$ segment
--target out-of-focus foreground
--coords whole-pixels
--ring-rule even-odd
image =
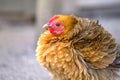
[[[36,44],[38,37],[43,30],[41,27],[43,24],[47,22],[49,18],[56,14],[74,14],[80,17],[85,17],[95,20],[99,20],[100,24],[114,36],[120,44],[120,36],[119,38],[120,30],[120,26],[119,28],[120,20],[120,1],[118,0],[99,0],[101,1],[95,0],[74,0],[76,1],[70,0],[62,0],[58,1],[54,0],[0,0],[0,80],[50,80],[50,77],[48,76],[48,72],[40,66],[36,60],[35,52]]]

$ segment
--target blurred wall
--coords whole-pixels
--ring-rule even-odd
[[[81,7],[98,7],[107,6],[111,5],[118,4],[120,3],[120,0],[77,0],[77,5]]]
[[[35,14],[35,10],[36,0],[0,0],[0,12],[22,12],[26,14]]]
[[[24,22],[30,22],[34,21],[35,13],[36,4],[36,0],[0,0],[0,19],[10,21],[17,22],[15,21],[19,22],[23,21]]]

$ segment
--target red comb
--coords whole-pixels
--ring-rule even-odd
[[[59,18],[59,16],[57,15],[53,17],[49,20],[48,24],[49,23],[50,25],[50,23]]]

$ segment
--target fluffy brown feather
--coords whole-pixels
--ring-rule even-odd
[[[38,62],[50,71],[53,77],[53,79],[62,80],[120,80],[120,76],[116,73],[120,70],[118,69],[120,64],[118,63],[120,51],[119,47],[110,33],[109,33],[100,25],[98,23],[91,20],[82,18],[78,18],[74,16],[68,15],[69,16],[61,15],[57,15],[58,18],[56,19],[54,23],[57,22],[61,22],[62,26],[63,27],[58,29],[63,29],[64,32],[58,34],[54,31],[56,34],[52,34],[49,30],[50,30],[49,28],[42,34],[41,35],[38,41],[38,45],[36,50],[37,54],[37,58]],[[60,31],[54,27],[51,30],[55,30]],[[117,63],[117,68],[115,68],[115,67]],[[118,57],[117,61],[116,58],[116,57]]]

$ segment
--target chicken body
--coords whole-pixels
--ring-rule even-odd
[[[120,80],[120,75],[118,74],[119,70],[119,62],[118,64],[120,50],[118,45],[119,44],[115,43],[115,40],[110,33],[109,33],[102,27],[98,23],[87,19],[79,18],[72,16],[58,15],[54,17],[49,21],[49,24],[51,25],[47,26],[51,28],[49,28],[41,35],[38,41],[38,46],[36,50],[37,54],[37,59],[39,63],[49,70],[52,75],[53,79],[58,80]],[[59,27],[55,27],[54,24],[57,24],[58,26],[58,22],[61,23]],[[52,27],[49,26],[54,26]],[[117,64],[117,68],[116,66]]]

